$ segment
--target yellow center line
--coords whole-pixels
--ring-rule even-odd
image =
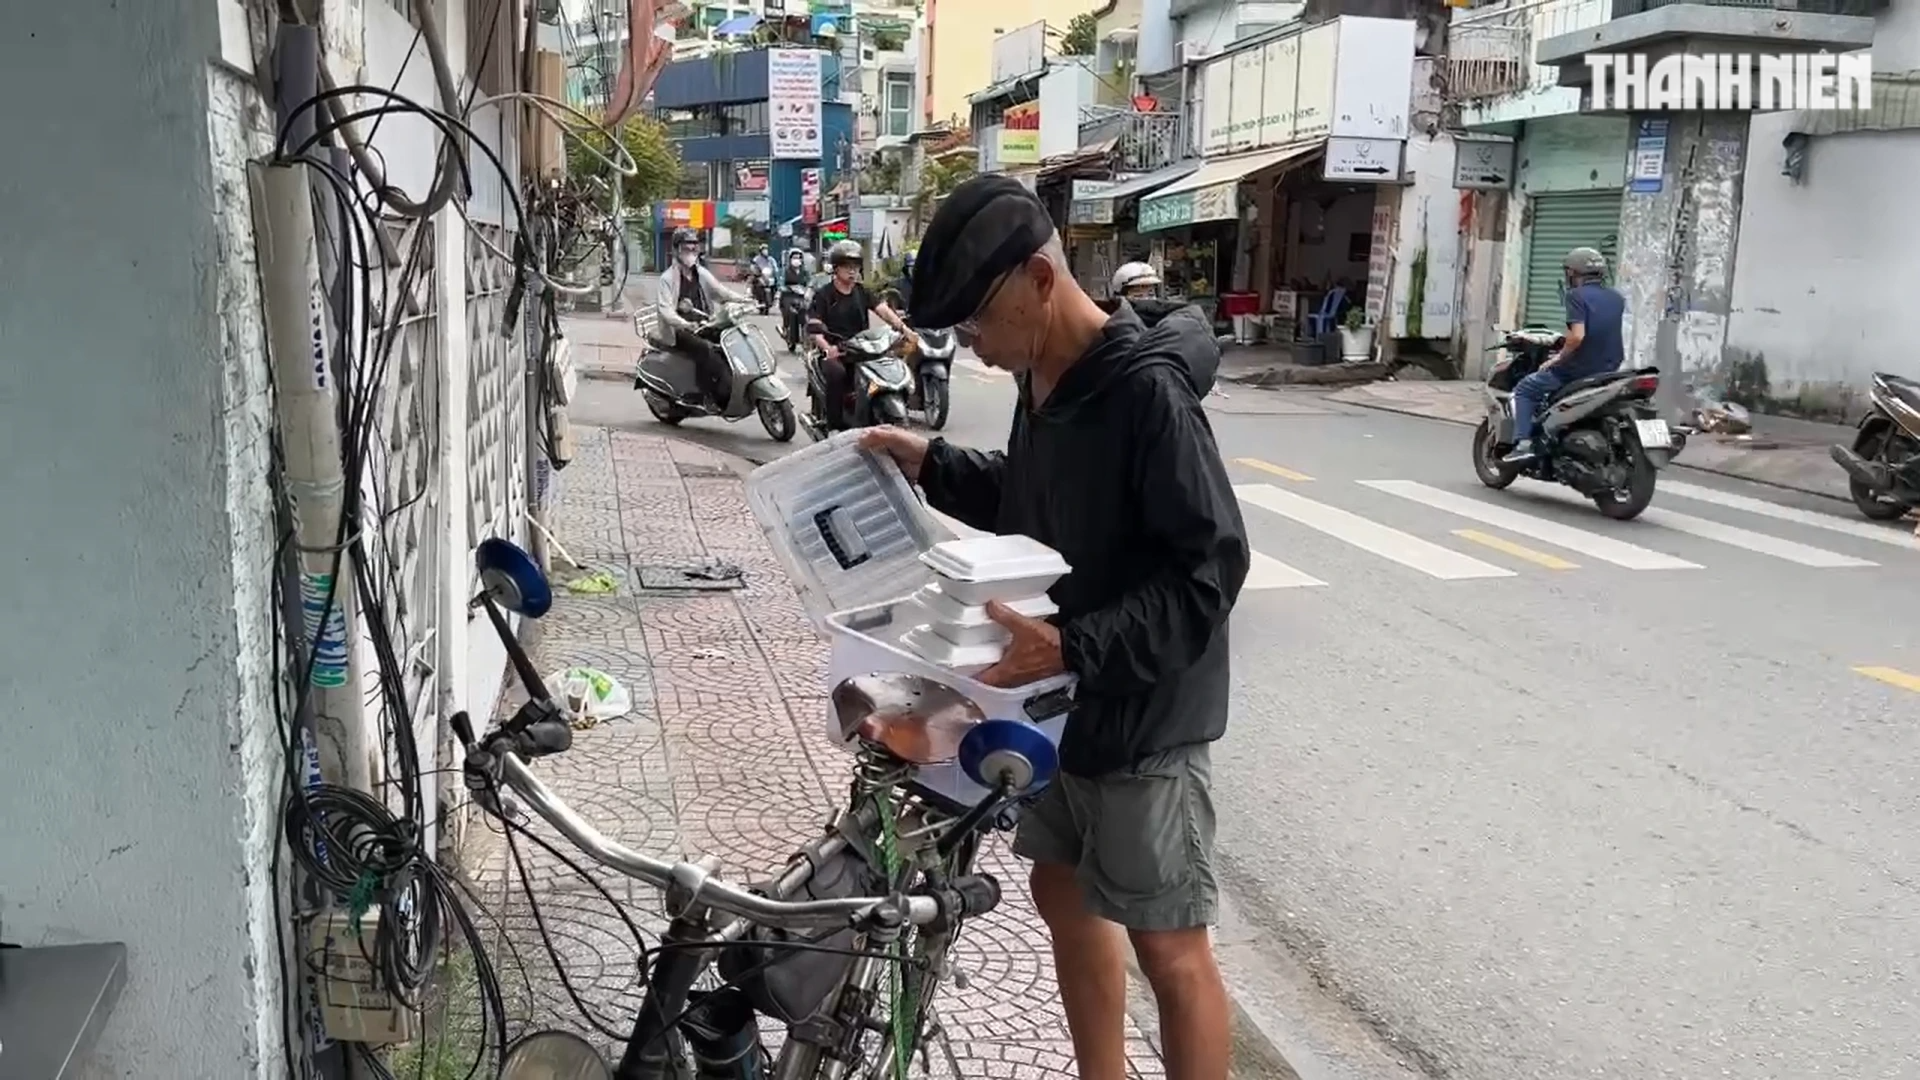
[[[1553,555],[1532,549],[1494,535],[1471,529],[1454,530],[1454,535],[1512,556],[1526,560],[1551,570],[1568,570],[1578,568],[1576,564]]]
[[[1234,459],[1237,464],[1272,474],[1291,481],[1300,482],[1310,481],[1314,478],[1300,472],[1257,459],[1244,457]]]
[[[1920,693],[1920,676],[1889,667],[1869,666],[1861,666],[1851,669],[1856,673],[1913,692]]]

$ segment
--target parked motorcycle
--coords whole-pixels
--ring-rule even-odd
[[[1534,440],[1538,455],[1524,465],[1510,465],[1501,460],[1513,447],[1512,391],[1521,379],[1535,371],[1560,348],[1565,338],[1551,330],[1531,328],[1510,333],[1496,348],[1509,353],[1488,376],[1485,389],[1486,415],[1476,430],[1473,443],[1474,465],[1478,478],[1491,489],[1504,489],[1520,476],[1564,484],[1592,500],[1603,515],[1616,520],[1631,520],[1646,508],[1654,495],[1657,473],[1684,447],[1685,433],[1672,431],[1651,402],[1660,380],[1657,368],[1623,370],[1574,380],[1552,394],[1542,406]]]
[[[752,290],[754,298],[759,307],[759,313],[764,316],[770,313],[776,293],[774,269],[769,265],[757,265],[753,272]]]
[[[849,428],[905,424],[913,381],[912,372],[904,356],[911,340],[889,327],[876,327],[838,342],[842,361],[849,369],[849,388],[841,409]],[[821,366],[824,356],[816,349],[807,350],[808,387],[810,414],[804,420],[813,439],[822,440],[830,434],[826,421],[826,381]],[[825,327],[817,320],[808,320],[807,333],[825,335]]]
[[[1861,513],[1871,520],[1895,520],[1920,505],[1920,381],[1888,373],[1874,373],[1870,394],[1871,410],[1861,421],[1852,447],[1834,445],[1829,452],[1848,475],[1850,495]]]
[[[952,330],[918,330],[919,345],[913,392],[908,403],[910,408],[921,412],[928,428],[937,431],[945,428],[951,406],[950,373],[956,345]]]
[[[683,300],[680,314],[697,323],[696,335],[719,345],[731,365],[733,376],[729,395],[725,402],[712,402],[703,390],[694,361],[681,353],[651,345],[637,363],[634,387],[641,392],[652,415],[662,424],[675,425],[690,417],[716,416],[732,423],[756,413],[770,436],[777,442],[790,442],[797,430],[796,409],[786,385],[778,376],[775,355],[758,329],[742,321],[749,308],[742,304],[726,304],[710,316]],[[656,340],[658,314],[649,306],[634,316],[635,328],[648,343]]]
[[[812,300],[813,290],[811,286],[795,283],[784,286],[781,292],[780,303],[783,338],[790,353],[798,353],[805,340],[804,324],[806,312]]]

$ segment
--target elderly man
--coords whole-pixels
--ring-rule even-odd
[[[1007,452],[980,452],[888,427],[869,433],[864,445],[890,453],[938,509],[975,528],[1034,537],[1061,552],[1074,570],[1051,590],[1060,613],[1044,622],[992,604],[989,612],[1012,633],[1003,660],[980,677],[993,685],[1018,686],[1068,671],[1078,676],[1076,702],[1061,744],[1061,775],[1020,823],[1013,850],[1032,861],[1032,895],[1052,938],[1057,973],[1082,1080],[1123,1080],[1126,981],[1122,940],[1129,939],[1158,1002],[1168,1075],[1176,1080],[1226,1080],[1229,1054],[1229,1007],[1209,938],[1216,911],[1210,745],[1225,732],[1229,690],[1228,617],[1250,565],[1244,523],[1201,402],[1217,371],[1220,352],[1206,320],[1195,308],[1158,305],[1144,315],[1122,299],[1109,312],[1077,286],[1045,207],[1015,180],[991,175],[966,181],[943,201],[920,247],[915,276],[916,321],[948,327],[987,364],[1016,374],[1018,401]]]

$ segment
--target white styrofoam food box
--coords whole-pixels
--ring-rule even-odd
[[[858,449],[859,432],[845,432],[758,468],[746,482],[750,505],[818,629],[830,642],[829,672],[823,695],[846,679],[874,673],[907,673],[944,683],[971,699],[988,718],[1035,722],[1057,744],[1064,727],[1075,679],[1067,674],[1016,689],[991,688],[965,674],[941,668],[902,645],[901,637],[928,621],[913,596],[937,577],[920,556],[953,536],[927,510],[891,458]],[[930,792],[968,806],[986,795],[954,762],[920,768],[918,782]],[[829,703],[822,718],[830,737],[845,747]],[[1027,556],[1051,550],[1019,537]],[[1039,593],[1067,571],[1056,553],[1052,557],[1063,568],[1040,587]]]

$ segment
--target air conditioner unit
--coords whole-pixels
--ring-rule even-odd
[[[1188,41],[1176,42],[1174,48],[1174,62],[1176,67],[1182,67],[1205,60],[1210,56],[1210,51],[1204,46]]]

